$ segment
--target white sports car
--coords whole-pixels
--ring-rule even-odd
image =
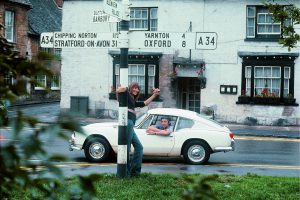
[[[143,146],[143,154],[146,156],[152,156],[183,157],[187,163],[194,164],[202,164],[208,161],[210,157],[210,154],[217,152],[225,152],[234,150],[234,136],[227,127],[221,125],[214,121],[194,112],[186,110],[169,108],[157,108],[148,111],[148,112],[137,119],[135,126],[135,131],[139,138]],[[81,134],[74,132],[70,141],[70,150],[83,150],[87,159],[92,162],[99,162],[103,161],[113,154],[117,154],[118,144],[118,124],[114,122],[108,123],[97,123],[84,126],[83,129],[86,135]],[[174,129],[172,133],[168,136],[162,135],[149,135],[145,132],[149,126],[159,124],[161,116],[168,116]]]

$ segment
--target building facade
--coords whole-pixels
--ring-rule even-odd
[[[150,107],[176,107],[206,113],[213,111],[218,121],[240,123],[272,125],[300,125],[300,110],[298,105],[300,96],[300,74],[299,45],[290,52],[277,43],[281,33],[280,24],[272,23],[271,15],[263,5],[261,1],[255,0],[240,1],[236,0],[226,1],[199,1],[193,0],[185,1],[167,0],[163,1],[145,0],[131,1],[130,22],[130,31],[179,32],[183,33],[194,32],[217,32],[217,40],[208,42],[216,42],[217,48],[213,50],[186,50],[162,48],[156,49],[129,49],[129,82],[136,81],[141,85],[142,98],[149,96],[153,87],[161,88],[161,94]],[[62,110],[78,110],[80,98],[87,100],[85,104],[88,113],[92,115],[104,115],[108,113],[112,118],[118,109],[118,104],[115,94],[115,89],[119,83],[119,73],[120,53],[119,49],[67,48],[62,50],[62,66],[61,73],[62,77],[61,106]],[[118,32],[118,24],[114,22],[107,22],[105,18],[98,15],[103,12],[103,1],[85,1],[65,0],[63,7],[62,32],[96,32]],[[300,2],[293,1],[299,8]]]
[[[0,1],[0,23],[6,26],[2,33],[7,40],[9,42],[14,46],[14,50],[20,53],[20,55],[32,61],[36,61],[39,51],[45,51],[53,54],[57,54],[60,58],[60,49],[40,49],[40,34],[43,32],[56,31],[60,31],[61,25],[61,14],[62,0],[6,0],[4,1]],[[47,77],[44,75],[39,75],[35,78],[43,85],[48,87],[52,90],[49,94],[42,87],[38,87],[33,85],[27,84],[27,91],[32,95],[29,97],[21,97],[16,103],[22,103],[26,101],[43,101],[49,99],[53,99],[60,100],[60,67],[61,63],[59,59],[52,61],[45,61],[44,64],[54,72],[55,76],[51,77]],[[10,75],[5,76],[8,83],[13,84],[16,80]]]

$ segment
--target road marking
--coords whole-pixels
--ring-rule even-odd
[[[300,166],[296,166],[276,165],[272,165],[252,164],[230,164],[222,163],[220,164],[214,164],[202,165],[205,166],[218,166],[237,167],[242,167],[259,168],[278,169],[298,170],[300,170]],[[117,166],[117,164],[115,163],[100,163],[102,164],[96,163],[66,163],[64,164],[55,164],[53,165],[60,168],[75,167],[84,167],[95,166],[102,167],[113,166]],[[168,165],[182,165],[184,164],[174,163],[143,163],[144,166],[149,166]],[[41,165],[36,166],[37,169],[42,169],[46,167],[42,165]],[[21,167],[21,168],[26,170],[30,170],[30,168],[25,167]]]
[[[263,137],[247,136],[235,136],[234,139],[239,140],[251,140],[266,141],[279,141],[294,142],[300,142],[300,139],[283,138],[267,137]]]
[[[287,169],[300,170],[300,166],[292,166],[276,165],[267,165],[251,164],[214,164],[210,165],[205,165],[208,166],[222,166],[239,167],[246,167],[261,168],[265,168],[282,169]]]

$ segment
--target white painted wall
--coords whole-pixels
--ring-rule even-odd
[[[258,5],[263,1],[255,0],[249,0],[245,1],[235,0],[230,0],[226,1],[220,0],[207,1],[201,0],[187,1],[169,0],[135,0],[131,2],[133,7],[147,7],[158,6],[158,31],[179,32],[187,32],[192,21],[192,32],[217,32],[218,36],[217,50],[192,50],[192,59],[203,59],[206,64],[207,87],[201,93],[202,98],[201,101],[202,106],[215,105],[217,114],[224,120],[235,122],[243,122],[244,116],[254,117],[261,120],[264,124],[271,124],[274,119],[285,118],[282,114],[284,110],[284,106],[261,106],[239,105],[235,103],[239,95],[220,95],[219,88],[221,84],[238,85],[238,93],[240,93],[241,81],[241,65],[242,59],[238,57],[238,51],[267,52],[288,53],[287,49],[282,47],[274,42],[245,42],[246,32],[246,5]],[[61,108],[66,109],[70,108],[70,96],[89,96],[90,102],[90,109],[93,110],[104,101],[106,109],[117,109],[117,102],[108,99],[108,94],[112,85],[112,59],[107,50],[93,49],[62,49],[62,93]],[[102,6],[102,1],[64,1],[62,29],[63,32],[86,32],[90,31],[101,32],[116,32],[116,23],[92,23],[93,11],[101,10]],[[295,62],[295,97],[300,104],[300,57]],[[178,54],[178,56],[188,58],[189,54],[189,50],[170,50],[166,49],[146,50],[143,52],[148,51],[162,52],[165,54]],[[293,112],[289,119],[300,122],[300,107],[293,107]],[[299,46],[291,51],[299,53],[300,49]],[[295,1],[296,4],[300,7],[300,1]]]

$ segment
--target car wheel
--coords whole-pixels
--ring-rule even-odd
[[[110,147],[108,143],[105,139],[101,138],[92,138],[94,139],[90,139],[86,144],[84,148],[84,152],[87,159],[92,162],[101,162],[107,159],[107,158],[110,153]]]
[[[201,141],[189,141],[185,146],[183,150],[183,156],[186,162],[192,164],[203,164],[207,162],[209,160],[210,156],[210,148],[205,142]]]

